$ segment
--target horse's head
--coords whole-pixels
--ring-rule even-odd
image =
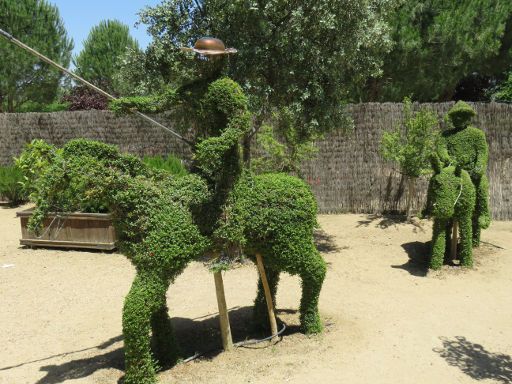
[[[430,207],[429,207],[431,215],[438,218],[452,218],[455,212],[455,207],[461,195],[463,182],[462,179],[462,169],[458,166],[452,166],[442,167],[442,166],[437,157],[432,160],[434,172],[429,185],[429,197]]]

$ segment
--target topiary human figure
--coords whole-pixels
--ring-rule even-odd
[[[470,125],[471,118],[477,114],[473,108],[463,101],[458,101],[447,114],[453,126],[453,128],[443,132],[438,149],[438,153],[441,160],[445,165],[454,164],[460,165],[464,170],[468,172],[475,187],[476,191],[476,204],[472,220],[473,236],[472,240],[473,246],[479,246],[481,229],[490,227],[490,216],[488,203],[489,195],[488,191],[489,187],[486,173],[488,158],[488,146],[486,141],[485,134],[482,130]]]
[[[203,112],[209,123],[207,138],[198,142],[194,153],[196,170],[208,183],[213,198],[199,211],[196,217],[204,233],[211,237],[216,252],[230,253],[243,247],[245,253],[253,258],[256,253],[262,254],[265,261],[269,283],[274,299],[281,270],[302,278],[302,296],[300,308],[301,329],[306,333],[316,333],[322,330],[318,309],[318,299],[326,271],[325,263],[316,249],[313,240],[313,230],[316,225],[316,202],[308,185],[300,179],[283,174],[254,175],[242,167],[240,142],[250,127],[251,116],[248,111],[247,100],[240,86],[229,78],[222,78],[210,84],[202,100]],[[262,283],[260,278],[254,310],[256,323],[269,324]]]
[[[94,206],[96,211],[102,208],[111,212],[119,239],[118,245],[120,250],[134,265],[137,273],[124,304],[122,321],[125,351],[126,384],[155,384],[157,367],[173,364],[179,356],[166,303],[166,293],[170,284],[183,270],[190,261],[203,253],[208,241],[202,236],[193,221],[190,210],[208,196],[205,183],[195,175],[174,179],[164,172],[151,171],[135,156],[121,155],[115,147],[101,143],[84,140],[73,140],[58,150],[48,170],[39,178],[37,207],[30,222],[31,229],[37,230],[46,214],[57,206],[69,211],[82,210]]]
[[[461,265],[468,267],[473,267],[472,250],[472,220],[476,197],[475,188],[468,172],[459,167],[449,166],[443,168],[437,157],[433,162],[434,173],[429,184],[427,204],[427,208],[434,219],[430,265],[430,269],[438,269],[442,267],[450,242],[451,226],[454,220],[458,220],[461,242],[461,249],[460,253]]]

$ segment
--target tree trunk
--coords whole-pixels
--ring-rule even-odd
[[[251,156],[251,142],[252,136],[249,134],[244,137],[243,142],[243,161],[244,165],[246,168],[250,168]]]
[[[8,96],[7,101],[7,112],[11,113],[15,112],[14,107],[14,101],[12,96]]]
[[[406,215],[407,221],[410,221],[412,216],[411,208],[412,204],[412,200],[415,194],[415,185],[416,179],[412,177],[407,176],[407,196],[406,211]]]

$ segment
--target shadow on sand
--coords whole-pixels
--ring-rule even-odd
[[[392,265],[391,268],[401,269],[405,270],[414,276],[423,277],[427,276],[428,268],[428,264],[430,249],[430,241],[425,243],[416,241],[413,242],[405,243],[401,245],[408,255],[409,259],[405,264],[401,265]]]
[[[492,380],[499,383],[512,383],[512,360],[511,356],[503,354],[489,352],[481,345],[472,343],[464,337],[459,336],[452,339],[444,338],[440,338],[444,347],[434,349],[449,365],[459,368],[463,373],[476,380]]]
[[[386,229],[390,227],[398,224],[402,224],[407,222],[405,215],[373,214],[367,215],[365,220],[359,220],[357,226],[358,228],[363,226],[367,227],[374,224],[376,225],[374,226],[382,229]]]
[[[199,352],[203,353],[201,359],[210,360],[222,352],[222,347],[219,326],[219,320],[215,313],[194,319],[174,317],[172,321],[182,353],[185,358],[192,356]],[[89,376],[102,369],[111,369],[124,370],[124,349],[120,347],[109,352],[85,358],[68,361],[58,365],[51,365],[41,366],[40,371],[47,372],[45,376],[35,383],[38,384],[56,384]],[[251,325],[252,313],[252,307],[246,307],[240,308],[236,307],[229,311],[233,341],[238,342],[247,339],[259,339],[268,336],[267,332],[253,330]],[[99,346],[95,349],[104,349],[112,345],[116,342],[122,340],[122,336],[117,336]],[[283,336],[299,333],[299,326],[288,326]],[[296,310],[285,309],[276,311],[279,314],[296,314]],[[268,347],[268,344],[250,346],[251,348]],[[4,368],[5,370],[32,363],[28,362],[16,366]],[[68,355],[66,354],[56,355],[38,361],[46,360],[55,357]],[[123,384],[123,377],[118,381]],[[77,352],[89,350],[94,348],[89,348]]]
[[[320,229],[314,231],[314,239],[315,245],[318,251],[322,253],[326,253],[337,252],[342,249],[336,243],[333,236]]]

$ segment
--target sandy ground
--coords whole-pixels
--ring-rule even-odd
[[[229,353],[211,352],[193,362],[182,364],[159,374],[160,383],[412,383],[512,383],[512,222],[494,222],[482,239],[506,249],[485,245],[476,253],[477,266],[472,270],[462,271],[455,267],[446,267],[440,273],[426,274],[424,260],[428,249],[425,244],[430,238],[430,224],[422,221],[418,226],[397,223],[390,219],[363,215],[334,215],[318,217],[323,230],[318,236],[318,244],[329,266],[320,302],[321,313],[326,325],[325,334],[308,338],[297,332],[299,295],[299,281],[296,277],[283,276],[277,299],[279,317],[289,325],[281,342],[237,349]],[[123,359],[121,325],[122,304],[134,274],[133,268],[122,255],[107,253],[29,249],[18,246],[20,231],[14,209],[0,209],[0,384],[40,383],[116,383],[122,376]],[[192,263],[168,291],[169,307],[185,356],[219,347],[220,339],[217,328],[216,305],[213,277],[200,263]],[[226,292],[235,341],[242,340],[249,335],[250,306],[257,286],[255,266],[247,265],[224,274]]]

